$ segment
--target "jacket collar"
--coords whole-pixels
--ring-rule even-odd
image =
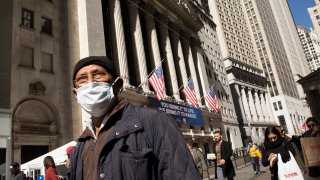
[[[142,123],[138,117],[137,113],[134,106],[131,104],[129,103],[125,105],[125,106],[122,113],[121,119],[117,121],[108,138],[106,142],[107,143],[112,140],[114,139],[118,139],[123,137],[134,132],[139,131],[143,129]]]
[[[119,113],[121,113],[121,119],[115,119],[116,121],[114,127],[111,131],[110,136],[108,136],[108,138],[106,142],[107,144],[110,140],[117,139],[118,139],[131,133],[143,129],[142,123],[138,118],[137,113],[134,106],[131,104],[126,100],[122,100],[112,111],[108,119],[109,120],[114,118],[118,118]],[[91,138],[95,139],[95,136],[91,130],[87,127],[86,128],[83,132],[77,140]],[[105,127],[101,129],[101,132],[104,131]]]

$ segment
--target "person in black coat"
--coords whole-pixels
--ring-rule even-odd
[[[320,136],[320,129],[319,122],[314,117],[310,117],[308,118],[307,118],[306,122],[308,129],[302,136],[302,138],[315,137]],[[319,178],[320,180],[320,167],[308,167],[309,171],[308,175],[313,178]],[[301,146],[300,142],[299,140],[300,148]]]
[[[233,152],[231,146],[229,142],[225,141],[222,140],[222,132],[220,131],[215,131],[214,134],[214,139],[215,143],[213,145],[213,152],[215,155],[214,163],[215,165],[215,178],[221,180],[225,179],[226,178],[229,180],[233,180],[233,178],[235,175],[235,171],[230,157],[231,157]]]
[[[175,120],[168,114],[152,108],[134,106],[126,100],[119,97],[122,88],[123,80],[117,76],[114,70],[113,63],[109,58],[102,56],[92,56],[80,60],[76,64],[73,72],[73,83],[74,87],[73,92],[83,110],[89,113],[92,117],[84,119],[86,128],[78,139],[77,144],[72,150],[70,156],[70,180],[131,180],[135,179],[144,180],[156,179],[181,180],[201,180],[192,156],[184,141],[183,136]]]
[[[271,180],[278,180],[278,169],[277,162],[278,158],[277,154],[280,154],[283,162],[285,163],[289,161],[290,160],[290,156],[289,151],[295,156],[295,152],[289,141],[285,141],[285,140],[277,129],[277,128],[273,126],[271,127],[266,128],[265,132],[265,136],[264,147],[266,147],[262,149],[262,165],[266,167],[266,166],[270,166],[271,178]]]

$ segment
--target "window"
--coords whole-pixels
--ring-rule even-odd
[[[51,35],[52,35],[52,20],[48,18],[42,17],[42,23],[41,32]]]
[[[29,28],[33,28],[33,12],[25,9],[22,9],[22,25]]]
[[[318,16],[317,14],[316,19],[319,20],[320,18],[319,14]]]
[[[280,110],[283,109],[282,106],[281,101],[278,101],[278,105]]]
[[[28,47],[26,46],[22,46],[21,49],[21,58],[20,65],[27,67],[33,68],[33,59],[34,55],[33,48]]]
[[[276,102],[273,103],[273,105],[276,112],[278,109]]]
[[[52,73],[53,71],[53,61],[52,54],[44,53],[42,53],[42,64],[41,69],[42,71]]]

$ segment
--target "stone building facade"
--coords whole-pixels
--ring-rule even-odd
[[[224,134],[227,140],[231,142],[234,147],[241,147],[242,145],[241,135],[239,127],[239,124],[237,120],[233,102],[226,70],[221,53],[220,44],[216,30],[217,26],[213,20],[209,9],[209,5],[210,1],[194,1],[195,8],[198,15],[200,19],[204,24],[203,28],[197,33],[199,37],[201,42],[201,46],[203,50],[202,55],[203,60],[199,61],[198,67],[203,68],[200,72],[201,82],[209,82],[207,83],[202,83],[202,89],[204,89],[204,92],[208,92],[211,88],[215,89],[220,101],[221,108],[222,126]]]
[[[228,140],[232,142],[233,148],[238,148],[242,146],[239,136],[239,130],[225,68],[220,53],[220,44],[217,39],[216,25],[212,20],[210,15],[203,10],[203,5],[194,1],[173,1],[163,0],[147,1],[131,0],[127,1],[113,0],[109,1],[93,0],[88,1],[70,0],[66,1],[50,0],[14,0],[12,6],[12,46],[8,62],[12,67],[7,69],[11,77],[10,82],[9,104],[7,108],[11,110],[12,126],[12,154],[13,160],[23,163],[77,138],[84,128],[82,121],[88,114],[82,110],[71,93],[72,87],[71,75],[74,64],[81,58],[93,55],[108,55],[113,62],[118,75],[124,79],[124,88],[120,96],[139,106],[149,106],[149,98],[155,97],[152,87],[148,83],[148,76],[162,61],[165,81],[165,101],[175,104],[190,107],[180,88],[186,84],[189,78],[193,79],[197,100],[202,118],[203,126],[196,126],[185,124],[179,124],[186,141],[196,142],[207,152],[212,152],[213,130],[221,129]],[[216,113],[208,109],[204,97],[213,84],[216,89],[220,99],[221,113]],[[210,45],[210,49],[205,49],[204,44]]]
[[[69,142],[73,139],[72,132],[70,105],[70,83],[67,53],[68,55],[67,36],[67,21],[63,21],[67,15],[66,7],[66,2],[62,1],[22,0],[13,0],[12,41],[12,46],[10,58],[11,64],[11,77],[10,108],[12,112],[12,154],[13,160],[24,163],[38,156],[58,147],[62,144]]]
[[[306,55],[307,60],[309,67],[310,68],[312,72],[320,68],[320,41],[314,29],[310,28],[311,29],[308,29],[298,24],[297,29],[302,46]]]
[[[262,143],[263,139],[264,139],[263,134],[265,128],[270,125],[276,125],[278,121],[275,118],[271,108],[270,99],[270,95],[267,89],[267,80],[263,73],[259,59],[257,57],[253,42],[252,36],[251,36],[244,8],[241,0],[228,1],[218,0],[210,1],[209,6],[213,19],[217,24],[217,33],[221,46],[222,54],[231,91],[234,105],[235,106],[237,119],[240,127],[243,142],[246,143],[251,139],[256,143]]]
[[[308,115],[309,109],[304,99],[305,97],[301,85],[298,84],[297,80],[306,75],[309,71],[304,53],[301,45],[298,36],[287,2],[285,0],[275,1],[253,0],[244,0],[244,6],[254,41],[258,57],[261,61],[264,73],[267,79],[267,86],[271,96],[272,109],[275,114],[277,119],[282,127],[284,127],[289,134],[301,134],[301,126]],[[288,32],[287,29],[293,29]]]

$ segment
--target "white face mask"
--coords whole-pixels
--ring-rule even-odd
[[[77,100],[78,102],[84,110],[90,114],[95,117],[99,117],[103,115],[109,110],[110,110],[115,102],[115,97],[113,91],[112,85],[110,83],[100,82],[93,82],[85,85],[81,87],[76,90],[77,94]]]

